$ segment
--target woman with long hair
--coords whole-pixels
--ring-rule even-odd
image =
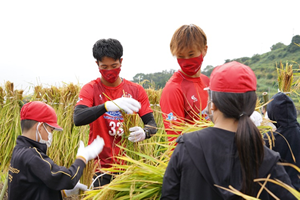
[[[215,200],[222,199],[240,199],[240,197],[230,192],[216,186],[227,187],[231,186],[247,195],[256,196],[261,187],[254,179],[259,178],[265,178],[270,174],[272,179],[278,179],[291,186],[291,182],[283,166],[276,164],[281,161],[279,154],[265,147],[260,132],[250,118],[255,108],[257,98],[256,93],[256,78],[254,73],[250,67],[234,61],[217,67],[213,71],[210,78],[208,108],[208,112],[210,119],[214,122],[214,126],[180,136],[177,140],[177,144],[164,175],[161,199],[206,199],[211,199]],[[287,190],[275,184],[268,182],[265,187],[271,192],[281,199],[295,199]],[[258,198],[266,200],[274,198],[264,189]]]

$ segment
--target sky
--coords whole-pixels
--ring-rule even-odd
[[[185,24],[195,24],[202,28],[207,36],[208,50],[202,65],[202,70],[208,65],[216,66],[223,64],[225,60],[243,57],[251,57],[255,54],[260,54],[270,51],[270,47],[279,42],[289,45],[294,35],[300,35],[300,0],[287,0],[283,1],[275,0],[187,0],[154,0],[150,1],[142,0],[88,0],[84,1],[74,0],[54,0],[50,1],[30,0],[15,0],[8,1],[0,0],[0,87],[7,81],[13,82],[16,89],[22,89],[26,91],[37,85],[48,87],[52,85],[59,86],[70,83],[83,85],[101,76],[92,54],[92,47],[97,40],[104,38],[115,38],[121,42],[124,50],[121,77],[130,80],[138,73],[153,73],[173,69],[179,69],[176,59],[171,55],[169,47],[171,38],[176,29]]]

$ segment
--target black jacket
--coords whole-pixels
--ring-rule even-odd
[[[238,199],[238,197],[232,193],[215,187],[214,184],[227,188],[230,185],[239,190],[241,189],[242,176],[240,163],[237,151],[234,142],[235,133],[227,131],[222,129],[210,127],[196,132],[185,134],[177,139],[178,143],[172,155],[164,176],[163,182],[161,199],[203,200],[221,200]],[[290,180],[283,167],[277,164],[280,158],[279,154],[265,147],[265,154],[263,163],[259,170],[259,177],[264,178],[271,173],[271,179],[277,178],[291,186]],[[281,199],[295,199],[284,189],[272,183],[267,183],[266,187]],[[264,190],[260,196],[260,199],[267,200],[272,199]]]
[[[9,169],[8,196],[8,200],[53,200],[62,199],[61,190],[66,189],[72,189],[78,182],[83,172],[85,165],[84,161],[77,159],[75,161],[69,169],[55,164],[46,154],[47,146],[23,136],[18,136],[16,145],[13,152]]]
[[[274,134],[275,140],[275,146],[271,148],[275,151],[279,152],[281,157],[285,162],[294,164],[300,167],[300,126],[297,120],[297,112],[294,104],[291,98],[281,92],[276,94],[272,98],[273,100],[267,105],[267,109],[268,117],[272,120],[278,122],[273,124],[278,128]],[[291,179],[293,186],[300,192],[300,180],[298,176],[300,175],[294,167],[287,166],[285,168]],[[296,161],[295,163],[292,157],[292,154],[293,153],[295,157]],[[265,145],[270,146],[269,142],[267,140]],[[292,149],[292,153],[291,152],[288,143]],[[270,133],[267,134],[271,135]]]

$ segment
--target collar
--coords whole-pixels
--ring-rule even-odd
[[[22,146],[29,148],[31,148],[35,147],[41,151],[46,154],[47,150],[47,145],[45,144],[40,143],[22,135],[17,137],[17,145]]]

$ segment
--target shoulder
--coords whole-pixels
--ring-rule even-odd
[[[178,143],[190,142],[194,142],[200,139],[201,140],[208,137],[212,137],[214,135],[212,134],[214,131],[213,132],[213,128],[209,127],[202,129],[201,130],[188,133],[186,133],[179,137],[178,138],[176,141],[177,142],[178,140]]]
[[[98,78],[96,79],[91,81],[85,84],[84,84],[82,88],[89,88],[92,87],[90,88],[94,87],[95,84],[99,84],[100,82],[100,78]]]
[[[173,94],[174,92],[178,93],[182,93],[181,86],[182,81],[183,79],[178,72],[175,72],[173,75],[166,84],[164,88],[163,89],[162,94],[169,94],[167,93]]]
[[[45,160],[45,157],[49,157],[47,155],[37,149],[36,147],[31,147],[33,148],[25,148],[22,150],[18,152],[17,158],[19,162],[23,162],[26,166],[31,165],[37,164],[36,161],[39,160]]]
[[[81,88],[80,93],[82,95],[92,95],[95,89],[96,87],[97,89],[96,85],[99,85],[100,81],[100,78],[93,80],[88,83],[87,83]]]
[[[260,168],[260,172],[259,172],[261,176],[264,176],[272,171],[272,170],[277,164],[280,160],[280,155],[279,153],[272,150],[265,146],[264,147],[264,158]]]
[[[168,81],[167,80],[166,87],[167,85],[180,84],[182,82],[183,78],[179,72],[178,71],[174,73]]]

